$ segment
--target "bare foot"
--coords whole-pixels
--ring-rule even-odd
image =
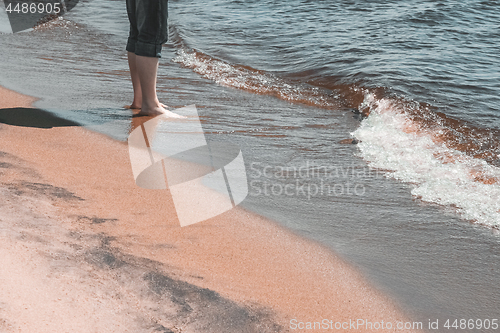
[[[151,108],[147,108],[143,107],[141,110],[137,115],[140,116],[151,116],[162,115],[171,118],[177,118],[181,119],[182,118],[186,118],[186,117],[179,115],[168,110],[164,104],[161,103],[155,107]]]
[[[141,109],[141,107],[133,104],[131,105],[125,105],[124,108],[127,109]]]
[[[132,104],[130,105],[125,105],[124,108],[127,109],[141,109],[141,106],[139,105]],[[160,103],[160,106],[164,108],[164,109],[168,109],[168,106],[162,103]]]

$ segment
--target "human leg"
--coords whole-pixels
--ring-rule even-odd
[[[166,110],[166,106],[158,101],[156,90],[156,84],[158,65],[158,60],[161,56],[161,52],[162,44],[167,41],[168,0],[144,0],[140,1],[132,0],[127,0],[127,10],[131,27],[127,46],[128,56],[128,60],[134,92],[134,99],[130,108],[141,108],[141,114],[153,114],[164,113],[173,116],[174,114]]]
[[[136,0],[126,0],[126,7],[130,25],[129,35],[126,46],[129,69],[133,88],[133,100],[131,105],[125,106],[125,108],[136,109],[140,109],[142,104],[142,92],[136,64],[136,52],[139,33],[138,27],[141,19],[140,13],[142,12],[139,8],[139,2]]]
[[[165,105],[159,102],[156,91],[157,72],[158,68],[159,58],[153,57],[148,57],[136,55],[136,67],[142,92],[142,101],[140,115],[154,115],[163,114],[170,117],[177,118],[185,118],[166,109]]]
[[[134,109],[140,109],[142,105],[142,92],[141,85],[136,63],[137,63],[137,56],[133,52],[128,52],[128,61],[133,89],[134,95],[132,104],[127,108]]]
[[[164,109],[157,98],[156,88],[157,74],[159,59],[160,58],[135,55],[136,64],[135,64],[142,93],[141,114],[153,114],[164,113]]]

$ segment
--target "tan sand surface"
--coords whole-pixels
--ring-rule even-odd
[[[291,328],[290,321],[315,322],[325,319],[341,322],[361,320],[396,324],[410,321],[389,299],[377,291],[354,269],[321,245],[304,239],[266,219],[240,208],[234,209],[207,221],[181,228],[168,190],[147,190],[136,186],[133,178],[126,144],[79,127],[57,127],[46,129],[0,125],[0,162],[12,167],[0,169],[0,182],[7,191],[0,198],[12,198],[2,203],[15,212],[17,207],[29,208],[29,213],[14,218],[14,213],[0,215],[0,225],[17,225],[13,220],[41,216],[56,232],[45,231],[42,241],[31,241],[27,246],[7,232],[1,233],[0,258],[0,333],[3,326],[17,332],[44,332],[33,328],[68,321],[60,332],[126,332],[119,325],[154,331],[154,322],[175,332],[269,332],[273,331],[314,332],[320,331],[371,332],[376,330],[361,327],[357,329],[303,330]],[[0,88],[0,108],[20,106],[29,107],[33,99]],[[66,253],[64,269],[56,275],[52,263],[56,251]],[[30,234],[41,234],[36,227],[26,226]],[[184,298],[189,299],[188,309],[181,303]],[[60,244],[55,251],[47,243]],[[112,290],[119,290],[120,296],[113,295]],[[221,324],[218,330],[211,322]],[[395,329],[375,331],[408,331]]]

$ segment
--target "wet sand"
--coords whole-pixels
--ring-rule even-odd
[[[396,322],[410,322],[390,299],[375,290],[357,271],[320,245],[297,236],[272,222],[240,208],[234,209],[207,221],[180,228],[168,190],[148,190],[135,186],[126,144],[77,126],[61,123],[51,129],[0,124],[0,238],[0,259],[0,331],[31,332],[71,331],[76,332],[252,332],[319,331],[301,329],[289,323],[330,321],[342,323],[359,320],[374,323],[392,323],[394,329],[377,331],[410,331],[395,329]],[[30,107],[34,99],[0,88],[0,108]],[[323,331],[370,332],[374,330],[362,325],[354,329],[330,329]]]

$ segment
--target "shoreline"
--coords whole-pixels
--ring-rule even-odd
[[[375,322],[410,322],[389,298],[374,289],[357,271],[320,244],[302,238],[274,223],[239,207],[204,222],[181,228],[178,224],[168,190],[146,190],[136,186],[131,172],[127,145],[80,127],[58,127],[43,129],[0,124],[0,141],[10,143],[0,148],[4,152],[20,161],[16,166],[34,169],[30,176],[14,172],[7,181],[18,185],[23,184],[43,184],[66,191],[79,200],[45,200],[46,206],[35,208],[44,215],[56,220],[69,231],[107,236],[109,251],[117,258],[132,256],[155,264],[156,269],[176,279],[205,290],[209,290],[248,309],[266,309],[272,321],[281,326],[283,331],[312,331],[291,328],[289,322],[295,318],[298,322],[314,322],[326,319],[342,322],[359,319]],[[29,108],[35,99],[5,89],[0,86],[0,108],[25,107]],[[5,184],[5,175],[0,174],[0,181]],[[370,330],[357,329],[352,331],[361,332]],[[31,144],[25,144],[28,137]]]

